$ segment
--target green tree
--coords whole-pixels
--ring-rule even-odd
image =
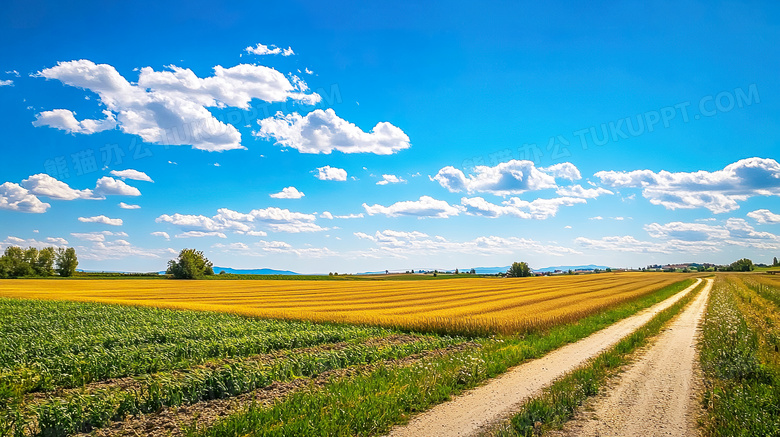
[[[730,264],[728,269],[731,271],[736,271],[745,272],[754,270],[755,267],[753,263],[750,259],[744,258]]]
[[[54,269],[55,251],[53,247],[47,247],[39,251],[36,262],[33,267],[36,275],[41,276],[52,276],[54,273]]]
[[[531,270],[526,262],[514,262],[507,272],[507,277],[526,277],[531,276]]]
[[[32,267],[26,259],[29,255],[21,247],[15,246],[11,246],[5,249],[3,257],[5,261],[4,263],[7,273],[7,277],[11,277],[15,278],[18,277],[31,276],[35,273]]]
[[[778,262],[778,258],[776,257],[774,257],[773,260],[773,266],[775,267],[780,266],[780,262]]]
[[[55,257],[56,270],[59,275],[65,277],[69,277],[74,275],[78,265],[78,261],[75,249],[71,247],[67,248],[58,248],[56,251]]]
[[[202,251],[198,251],[194,249],[183,249],[179,254],[177,260],[169,260],[168,265],[167,274],[171,274],[175,279],[199,279],[206,275],[213,275],[213,265],[205,256]]]

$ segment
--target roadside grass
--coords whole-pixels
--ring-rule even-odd
[[[407,366],[381,365],[377,368],[355,376],[335,379],[320,387],[311,386],[308,390],[290,395],[270,407],[254,404],[213,424],[201,427],[195,421],[184,428],[186,436],[361,435],[376,435],[386,432],[394,425],[407,422],[413,414],[427,409],[506,371],[511,367],[530,359],[539,357],[568,343],[574,342],[675,294],[690,285],[694,279],[688,279],[626,304],[546,331],[518,337],[495,337],[478,340],[482,347],[422,360]]]
[[[719,277],[711,298],[707,315],[704,322],[701,361],[705,376],[705,390],[703,401],[706,412],[701,422],[704,434],[708,436],[780,436],[780,372],[776,364],[778,360],[777,343],[770,339],[777,339],[778,329],[777,321],[780,310],[777,305],[778,288],[769,286],[758,287],[750,281],[747,287],[738,277]]]
[[[690,302],[696,297],[706,284],[704,280],[698,287],[670,307],[659,313],[647,323],[607,351],[601,354],[584,366],[568,374],[547,388],[538,396],[525,403],[519,412],[514,415],[511,420],[500,425],[492,434],[498,437],[523,436],[536,436],[547,430],[560,427],[573,417],[580,406],[590,397],[596,395],[607,382],[609,378],[631,361],[632,354],[639,348],[647,344],[652,337],[658,334],[665,324],[675,316]]]

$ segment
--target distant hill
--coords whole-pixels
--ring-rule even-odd
[[[223,271],[227,274],[237,274],[260,275],[298,275],[300,274],[292,271],[269,269],[265,268],[259,269],[236,269],[225,267],[213,267],[214,273],[218,274]]]

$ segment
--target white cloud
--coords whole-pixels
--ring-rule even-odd
[[[347,177],[347,172],[343,169],[326,166],[317,168],[318,172],[316,176],[319,180],[340,181],[346,181]]]
[[[567,179],[573,181],[581,179],[581,175],[577,167],[571,163],[567,162],[557,164],[544,168],[539,168],[539,171],[549,174],[555,178]]]
[[[280,145],[297,149],[300,153],[329,154],[335,150],[345,153],[372,153],[380,155],[389,155],[410,147],[409,137],[399,128],[387,122],[380,122],[368,133],[363,131],[354,124],[338,117],[331,108],[325,110],[317,109],[303,116],[297,113],[285,115],[280,112],[274,117],[264,119],[259,121],[260,129],[254,134],[260,138],[273,139]]]
[[[587,203],[585,199],[579,198],[565,197],[549,199],[536,199],[530,202],[513,197],[499,205],[494,204],[481,197],[468,198],[463,197],[460,202],[465,208],[465,212],[469,215],[481,216],[494,218],[506,215],[512,216],[524,219],[530,219],[543,220],[555,216],[560,207],[565,206],[571,206],[576,204]]]
[[[595,217],[590,217],[589,220],[603,220],[603,217],[601,216],[593,216]]]
[[[111,175],[116,176],[122,179],[129,179],[142,181],[155,182],[145,173],[137,170],[131,169],[126,170],[120,170],[122,171],[112,170],[110,173]]]
[[[773,224],[780,223],[780,214],[776,214],[766,209],[760,209],[748,213],[747,216],[755,220],[760,224]]]
[[[715,213],[722,213],[738,209],[738,203],[754,196],[780,196],[780,164],[773,159],[747,158],[728,165],[722,170],[711,172],[705,171],[672,173],[667,171],[654,172],[649,170],[638,170],[629,172],[603,171],[594,174],[605,184],[615,187],[641,188],[643,196],[653,204],[661,205],[670,210],[681,209],[706,208]]]
[[[258,55],[275,55],[290,56],[295,54],[291,46],[286,49],[281,48],[274,45],[269,46],[258,43],[254,48],[250,46],[245,48],[245,51],[248,53]],[[307,68],[307,73],[312,74],[309,73]]]
[[[537,168],[532,161],[522,160],[511,160],[492,167],[484,166],[475,166],[475,173],[467,177],[462,171],[451,166],[442,168],[432,179],[451,192],[486,192],[502,196],[546,189],[558,188],[554,177],[569,178],[580,174],[575,167],[569,163],[560,164],[546,169],[550,174]]]
[[[5,86],[13,86],[14,83],[12,79],[11,81],[10,79],[8,80],[0,80],[0,87]]]
[[[305,193],[298,191],[295,187],[291,186],[285,188],[279,193],[270,194],[270,197],[280,199],[298,199],[304,197]]]
[[[383,214],[390,217],[409,216],[414,216],[420,218],[445,218],[458,215],[463,209],[462,207],[449,205],[446,201],[437,200],[429,196],[422,196],[416,201],[404,201],[398,202],[387,207],[377,204],[370,206],[365,203],[362,206],[369,215]]]
[[[281,73],[274,69],[262,66],[242,64],[230,68],[214,67],[214,76],[199,78],[191,70],[169,65],[169,71],[155,71],[148,67],[141,68],[137,84],[130,83],[110,65],[93,63],[87,59],[59,63],[54,67],[42,70],[35,76],[59,80],[65,84],[95,92],[111,114],[105,121],[86,120],[78,122],[70,111],[55,113],[51,111],[39,114],[37,122],[41,125],[48,120],[50,126],[66,130],[85,133],[107,126],[112,118],[123,132],[140,136],[146,142],[167,145],[191,145],[197,149],[216,151],[242,149],[240,132],[233,126],[220,121],[206,108],[230,106],[247,109],[251,100],[255,98],[270,102],[281,102],[289,99],[312,104],[322,99],[319,95],[302,93]]]
[[[169,249],[145,249],[137,247],[126,240],[122,239],[118,239],[113,241],[94,241],[91,246],[80,246],[76,248],[79,259],[100,261],[109,260],[121,259],[129,257],[160,258],[164,255],[168,256],[172,255]]]
[[[44,111],[36,115],[36,119],[32,123],[35,127],[47,126],[65,131],[69,133],[91,134],[116,128],[117,123],[112,112],[107,110],[102,111],[106,118],[101,120],[89,119],[85,119],[80,121],[75,118],[75,114],[71,111],[66,109],[56,109],[49,111]]]
[[[225,208],[219,209],[214,217],[208,217],[201,215],[185,215],[177,213],[172,215],[165,214],[158,217],[155,222],[162,223],[169,223],[185,230],[210,231],[208,232],[229,230],[241,234],[259,236],[266,236],[265,232],[256,229],[255,225],[262,225],[275,232],[285,232],[294,233],[323,231],[327,229],[315,224],[316,218],[315,214],[306,214],[273,207],[263,209],[256,209],[246,213],[242,213]]]
[[[362,213],[356,213],[358,214],[338,215],[334,216],[334,218],[339,219],[353,219],[364,218],[364,214]]]
[[[662,225],[657,223],[653,223],[643,226],[651,237],[665,239],[673,239],[687,241],[702,241],[714,239],[723,239],[728,238],[729,232],[723,227],[707,225],[700,223],[671,222]]]
[[[79,217],[78,220],[82,222],[89,223],[97,223],[109,225],[114,226],[121,226],[123,223],[122,219],[112,219],[104,215],[98,215],[100,216],[86,217]]]
[[[383,180],[377,182],[376,184],[379,185],[383,185],[399,183],[404,183],[407,181],[404,179],[400,178],[395,175],[386,174],[382,174]]]
[[[611,251],[643,253],[701,253],[720,252],[729,247],[740,247],[764,250],[780,250],[780,236],[767,232],[758,232],[743,219],[729,218],[724,225],[709,225],[701,223],[672,222],[664,224],[654,223],[648,224],[643,228],[657,241],[641,241],[632,236],[610,236],[599,239],[592,239],[581,237],[575,240],[580,246],[591,249]]]
[[[95,193],[103,196],[108,195],[135,196],[140,196],[141,194],[137,188],[131,186],[120,180],[114,179],[110,177],[101,177],[96,184]]]
[[[615,194],[611,191],[601,187],[588,189],[584,188],[580,185],[571,185],[573,186],[561,187],[556,190],[556,194],[563,196],[583,198],[590,198],[594,199],[602,195],[610,195]]]
[[[319,217],[326,219],[332,220],[334,217],[331,212],[325,211],[319,215],[321,216]]]
[[[129,204],[123,203],[125,202],[120,202],[119,204],[120,208],[125,209],[139,209],[142,207],[139,205]]]
[[[31,213],[45,213],[51,205],[43,202],[28,190],[17,184],[9,182],[0,185],[0,209]]]
[[[170,237],[168,233],[166,232],[158,231],[154,231],[156,232],[153,232],[149,235],[161,237],[167,240],[170,240]]]
[[[66,246],[68,242],[66,239],[58,237],[47,237],[44,242],[34,239],[25,239],[13,236],[7,236],[6,240],[0,241],[0,250],[3,250],[8,247],[12,246],[16,246],[24,248],[33,247],[40,249],[48,247],[53,247],[57,248]]]
[[[268,235],[266,232],[262,231],[248,231],[244,233],[244,235],[251,236],[264,237]]]
[[[437,236],[432,237],[427,234],[416,231],[404,231],[384,230],[371,235],[359,231],[353,234],[360,239],[369,240],[377,244],[382,254],[400,257],[408,255],[432,255],[442,253],[462,253],[486,255],[499,254],[525,253],[530,252],[558,256],[581,253],[572,249],[555,245],[547,245],[531,239],[512,237],[507,238],[494,236],[487,236],[479,237],[473,240],[459,242],[455,241],[450,241],[443,237]]]
[[[60,200],[89,199],[96,199],[93,191],[88,189],[82,190],[73,189],[65,183],[52,177],[47,174],[41,173],[29,177],[21,182],[21,185],[32,193],[38,196],[45,196],[53,199]]]
[[[214,232],[192,231],[188,231],[175,235],[175,238],[196,238],[209,237],[228,238],[225,234],[221,232]]]

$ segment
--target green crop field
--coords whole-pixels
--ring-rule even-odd
[[[0,298],[0,436],[65,436],[83,433],[104,435],[295,435],[315,433],[326,435],[380,435],[411,416],[505,371],[510,367],[585,336],[677,292],[692,282],[687,279],[572,321],[521,336],[459,336],[398,330],[376,326],[277,320],[216,312],[180,310],[86,302]]]

